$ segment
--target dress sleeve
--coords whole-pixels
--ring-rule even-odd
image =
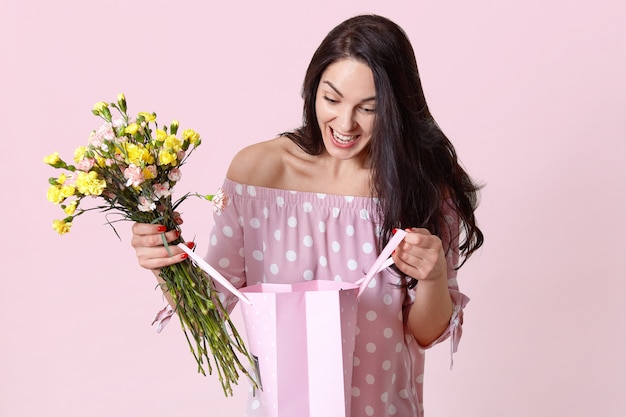
[[[451,201],[448,199],[443,203],[444,222],[441,228],[442,232],[440,237],[442,241],[447,263],[447,281],[449,290],[453,305],[453,312],[448,326],[438,338],[427,346],[422,346],[423,349],[428,349],[450,337],[450,343],[451,369],[453,365],[453,354],[457,352],[458,347],[462,334],[463,314],[463,310],[470,300],[467,296],[460,292],[457,281],[457,267],[459,264],[459,240],[460,228],[459,217],[452,205]],[[412,302],[415,298],[415,289],[409,290],[409,297]]]
[[[218,190],[213,200],[214,204],[214,224],[210,233],[209,247],[204,259],[227,279],[237,289],[242,288],[246,283],[246,279],[244,247],[244,230],[240,222],[240,206],[241,202],[237,194],[225,187]],[[215,281],[216,289],[220,292],[220,300],[229,313],[236,305],[238,298],[231,294]]]

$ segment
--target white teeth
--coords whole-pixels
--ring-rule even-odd
[[[335,139],[339,142],[344,143],[348,143],[352,141],[357,137],[355,136],[348,136],[340,134],[333,130],[333,135]]]

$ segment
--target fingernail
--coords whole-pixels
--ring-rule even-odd
[[[393,233],[395,235],[398,229],[396,228],[395,227],[392,231],[392,235]]]
[[[187,242],[186,245],[188,248],[193,249],[191,248],[195,247],[195,243],[191,242]]]
[[[157,227],[157,231],[160,232],[164,232],[168,229],[165,226],[161,225]]]
[[[179,237],[181,233],[179,232],[181,231],[176,230],[175,233],[175,237]]]
[[[182,259],[186,259],[188,258],[188,254],[186,253],[182,253],[181,255],[180,253],[180,258]]]

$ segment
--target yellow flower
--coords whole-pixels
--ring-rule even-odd
[[[52,185],[48,188],[47,195],[47,200],[55,204],[59,204],[66,198],[62,195],[61,188],[61,187],[57,185]]]
[[[60,191],[62,196],[65,198],[69,197],[75,194],[75,186],[71,185],[65,185],[63,186],[62,186]]]
[[[57,179],[57,184],[62,185],[64,184],[66,180],[66,176],[65,174],[61,174]]]
[[[137,115],[142,116],[143,116],[147,123],[148,122],[154,122],[156,119],[156,115],[155,113],[141,112]]]
[[[88,172],[79,172],[76,181],[76,187],[79,193],[86,195],[101,195],[103,191],[106,187],[106,182],[104,179],[100,179],[96,171],[90,171]]]
[[[139,125],[136,123],[130,123],[125,129],[125,133],[128,134],[133,135],[137,133],[139,129]]]
[[[159,153],[159,165],[166,165],[170,164],[172,165],[176,165],[177,157],[176,152],[174,152],[170,150],[161,150]]]
[[[67,222],[63,220],[54,220],[52,225],[53,229],[59,233],[61,235],[65,234],[69,232],[72,224],[71,221]]]
[[[54,153],[45,157],[44,158],[44,163],[53,166],[60,162],[60,158],[58,152],[54,152]]]
[[[95,114],[100,114],[106,111],[105,110],[106,108],[108,111],[108,104],[105,102],[97,102],[93,107],[92,112]]]
[[[183,131],[183,139],[184,141],[188,141],[195,146],[198,146],[200,142],[200,135],[192,129],[187,129]]]
[[[140,158],[140,152],[139,148],[136,144],[132,143],[127,143],[125,144],[126,156],[126,162],[130,164],[141,165],[139,164]]]
[[[100,167],[105,167],[106,165],[106,159],[100,155],[96,153],[95,157],[96,165]]]
[[[69,205],[65,207],[64,211],[67,215],[71,215],[74,214],[75,211],[77,206],[77,201],[72,201]]]
[[[151,165],[146,167],[142,170],[142,174],[145,180],[148,180],[156,178],[156,175],[157,171],[155,165]]]
[[[140,144],[138,145],[131,143],[126,145],[127,158],[127,163],[136,165],[137,166],[143,166],[154,163],[154,157],[150,151]]]
[[[163,148],[172,150],[173,152],[177,152],[181,150],[183,144],[180,139],[173,135],[169,135],[164,142],[163,147]]]
[[[167,137],[167,133],[162,129],[156,129],[156,140],[160,142],[164,142]]]
[[[77,163],[81,161],[85,156],[86,151],[87,153],[87,148],[84,146],[80,146],[75,150],[74,155],[74,161]]]

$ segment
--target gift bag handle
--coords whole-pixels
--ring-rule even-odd
[[[374,275],[393,264],[393,260],[390,256],[406,235],[406,231],[397,228],[395,233],[381,252],[374,263],[368,271],[365,276],[356,282],[359,287],[359,291],[357,297],[358,298],[367,287]]]
[[[390,256],[395,249],[404,238],[408,232],[397,228],[396,232],[383,249],[372,266],[363,278],[354,283],[360,287],[356,298],[358,298],[369,284],[374,275],[393,264],[393,260]],[[253,304],[244,294],[237,289],[222,275],[203,259],[181,242],[178,247],[182,249],[198,266],[206,272],[226,289],[242,301],[248,304]]]
[[[230,292],[244,302],[251,305],[252,303],[243,293],[238,290],[222,275],[203,259],[185,245],[181,243],[177,245],[180,248],[192,258],[197,265],[211,276],[211,278],[215,280],[223,286]]]

